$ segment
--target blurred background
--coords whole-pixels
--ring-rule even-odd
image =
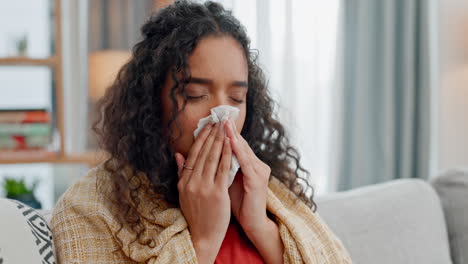
[[[258,50],[260,62],[269,80],[269,87],[278,104],[276,111],[288,130],[291,140],[299,149],[304,167],[312,173],[309,180],[318,195],[404,178],[430,179],[446,169],[468,165],[468,3],[464,0],[394,0],[384,1],[362,0],[258,0],[254,1],[220,0],[226,8],[231,9],[246,27],[254,48]],[[165,0],[0,0],[0,195],[20,199],[45,209],[51,209],[58,198],[72,183],[105,158],[105,153],[100,152],[90,126],[95,115],[94,106],[120,68],[131,56],[130,49],[140,38],[140,27],[150,14],[173,2]]]

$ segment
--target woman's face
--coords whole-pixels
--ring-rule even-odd
[[[187,101],[184,111],[179,114],[177,120],[180,125],[181,132],[173,122],[172,127],[174,132],[172,136],[181,136],[173,144],[174,150],[182,154],[186,157],[194,141],[193,133],[197,126],[199,119],[210,115],[210,109],[222,105],[228,105],[236,107],[240,110],[238,119],[235,121],[238,132],[241,132],[246,116],[246,98],[248,87],[248,65],[241,45],[233,38],[229,36],[209,36],[200,40],[188,59],[188,63],[191,73],[191,78],[184,91]],[[162,93],[162,99],[164,119],[165,125],[172,117],[172,101],[169,96],[174,83],[169,73],[167,74]],[[182,107],[184,99],[184,94],[175,94],[179,111]]]

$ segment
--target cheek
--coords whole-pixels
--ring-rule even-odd
[[[198,122],[201,119],[209,115],[210,115],[210,107],[202,105],[193,105],[187,104],[184,110],[180,115],[181,119],[183,119],[183,126],[186,131],[184,132],[192,135],[193,138],[193,133],[196,128],[197,128]]]
[[[204,117],[201,113],[197,113],[196,111],[191,111],[186,108],[178,117],[178,121],[179,127],[174,126],[174,136],[180,135],[178,139],[174,142],[174,146],[175,151],[179,152],[186,157],[190,148],[194,141],[193,133],[197,126],[198,120]]]

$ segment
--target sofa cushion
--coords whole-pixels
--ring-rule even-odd
[[[39,210],[36,210],[42,217],[46,222],[49,226],[50,224],[50,220],[51,222],[53,210],[41,209],[37,209]]]
[[[426,181],[414,179],[402,179],[384,183],[360,188],[344,192],[330,194],[317,198],[318,213],[342,241],[349,252],[354,263],[365,264],[401,264],[411,263],[440,264],[451,263],[447,232],[444,217],[439,198],[434,189]]]
[[[433,185],[439,195],[442,202],[444,212],[448,230],[452,259],[455,264],[468,263],[468,169],[459,168],[447,171],[440,176],[431,181]]]
[[[0,263],[55,263],[54,248],[51,231],[45,220],[35,210],[24,204],[14,200],[0,198]]]

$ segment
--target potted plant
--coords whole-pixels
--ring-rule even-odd
[[[3,186],[6,193],[6,198],[14,199],[19,201],[33,208],[40,209],[42,208],[41,203],[35,198],[34,191],[37,186],[38,181],[34,182],[31,188],[27,187],[23,179],[18,180],[13,178],[6,177],[3,182]]]
[[[17,54],[20,56],[27,56],[28,42],[27,36],[25,33],[24,35],[17,39],[16,42]]]

